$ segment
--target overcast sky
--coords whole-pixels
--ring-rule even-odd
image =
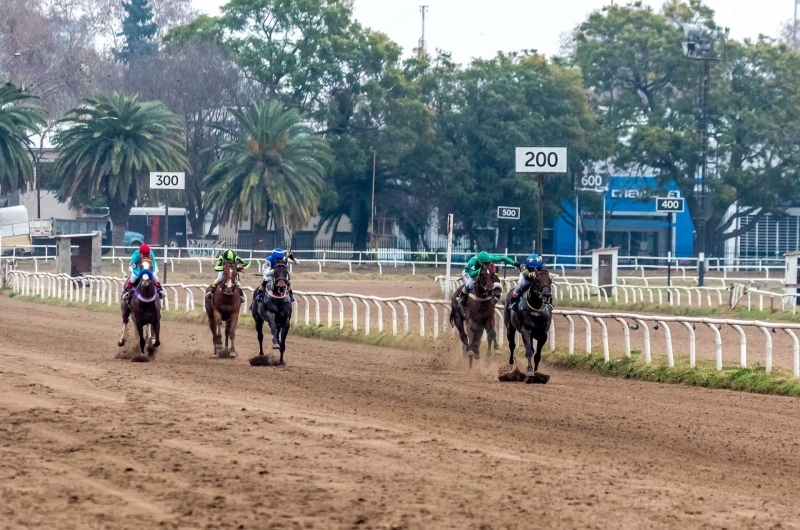
[[[558,53],[562,35],[569,32],[592,12],[611,2],[609,0],[355,0],[355,16],[363,25],[385,33],[401,45],[406,53],[416,46],[421,34],[420,4],[429,4],[426,22],[426,36],[429,51],[439,48],[451,52],[455,60],[464,63],[475,57],[491,57],[498,51],[533,49],[550,56]],[[706,4],[715,10],[717,24],[731,27],[731,37],[735,39],[755,38],[761,33],[773,37],[778,35],[781,23],[793,17],[793,0],[706,0]],[[195,7],[209,14],[215,15],[226,0],[194,0]],[[663,4],[663,0],[644,0],[644,3],[657,7]]]

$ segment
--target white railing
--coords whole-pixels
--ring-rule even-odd
[[[603,355],[606,361],[610,361],[608,325],[620,325],[624,340],[623,355],[631,357],[631,331],[641,330],[645,363],[652,363],[652,331],[663,329],[668,366],[675,365],[672,324],[687,331],[686,349],[691,367],[696,367],[696,329],[698,325],[708,327],[714,334],[716,370],[723,369],[723,349],[721,329],[727,325],[738,333],[739,341],[738,365],[747,367],[748,339],[745,329],[760,331],[764,338],[766,371],[771,373],[773,365],[772,333],[782,330],[792,339],[793,375],[800,378],[800,343],[796,334],[800,329],[800,324],[749,320],[704,318],[660,315],[643,315],[619,312],[601,312],[555,309],[553,315],[567,320],[567,350],[570,356],[575,354],[576,318],[583,322],[586,354],[593,351],[592,321],[600,326]],[[309,325],[344,328],[350,325],[355,332],[361,327],[366,335],[383,332],[386,325],[393,335],[417,333],[435,340],[448,328],[453,335],[454,331],[449,325],[449,303],[445,301],[402,297],[385,298],[358,294],[294,291],[297,299],[294,312],[294,322]],[[74,301],[112,304],[119,296],[123,279],[108,277],[74,278],[64,275],[11,271],[10,276],[14,292],[29,296],[57,298]],[[183,311],[196,311],[195,290],[200,294],[200,310],[206,285],[167,285],[174,296],[173,310],[180,310],[179,291],[184,293]],[[506,332],[501,305],[496,306],[498,344],[503,345]],[[549,334],[550,349],[555,350],[558,318],[554,318]],[[170,311],[169,296],[164,300],[164,309]],[[248,310],[245,302],[243,312]],[[254,291],[248,286],[245,291]]]

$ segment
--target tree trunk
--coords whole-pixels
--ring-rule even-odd
[[[352,227],[353,233],[353,247],[354,251],[363,251],[367,250],[368,226],[369,223],[368,216],[359,216],[357,222],[354,222]]]
[[[122,246],[124,243],[124,236],[127,230],[127,224],[131,208],[131,206],[118,201],[109,201],[109,211],[112,224],[112,244],[115,246]]]

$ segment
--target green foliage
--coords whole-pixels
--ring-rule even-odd
[[[85,99],[82,105],[69,111],[60,121],[64,128],[57,133],[55,140],[61,151],[52,171],[60,183],[60,196],[78,203],[96,198],[109,205],[114,228],[114,244],[121,244],[130,210],[137,200],[142,200],[148,195],[149,172],[163,170],[175,171],[186,169],[188,165],[183,153],[182,133],[183,129],[181,119],[159,102],[140,102],[136,96],[115,93],[110,97],[99,95]]]
[[[33,170],[31,160],[28,152],[32,145],[30,136],[38,132],[45,124],[45,109],[36,103],[36,98],[27,94],[10,84],[0,85],[0,188],[5,190],[23,188],[32,180]]]
[[[128,63],[140,58],[154,55],[157,49],[154,39],[158,29],[157,25],[154,21],[153,11],[147,0],[130,0],[126,2],[122,2],[122,6],[126,13],[124,21],[123,19],[121,36],[125,38],[125,42],[121,51],[116,53],[117,58],[123,62]]]
[[[242,110],[228,109],[237,122],[237,128],[228,131],[232,138],[222,146],[223,157],[212,165],[206,181],[208,191],[204,198],[207,205],[214,206],[219,212],[221,219],[236,222],[248,218],[258,225],[265,225],[271,213],[296,229],[302,226],[316,213],[323,188],[326,169],[331,160],[329,147],[323,138],[317,135],[305,124],[296,110],[285,110],[279,100],[268,103],[252,104]]]

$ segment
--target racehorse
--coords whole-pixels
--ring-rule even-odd
[[[263,344],[263,326],[266,321],[269,325],[272,336],[272,348],[280,351],[279,365],[283,365],[286,339],[289,331],[292,313],[292,305],[288,295],[288,284],[289,278],[288,269],[285,263],[279,261],[275,266],[273,275],[264,292],[258,299],[253,301],[252,313],[255,323],[259,344],[259,357],[264,357]]]
[[[532,283],[525,294],[520,297],[517,307],[512,309],[512,299],[509,292],[505,302],[505,319],[507,327],[507,335],[510,352],[509,364],[513,365],[515,361],[514,352],[516,345],[515,334],[518,330],[522,337],[528,362],[527,369],[527,375],[532,381],[545,383],[549,380],[549,376],[538,373],[538,368],[541,358],[541,352],[546,341],[552,318],[552,297],[551,288],[552,282],[548,269],[542,269],[536,272]],[[532,340],[536,340],[536,350],[534,355]]]
[[[145,355],[145,345],[150,339],[149,334],[150,330],[155,340],[152,345],[148,344],[147,352],[150,357],[155,353],[155,349],[160,345],[160,315],[161,305],[151,268],[152,264],[150,260],[142,259],[140,278],[134,287],[129,300],[121,299],[121,305],[123,324],[122,334],[118,343],[119,347],[125,346],[128,319],[133,315],[139,339],[140,355],[132,360],[142,362],[146,362],[151,359]]]
[[[497,279],[494,268],[490,263],[482,267],[471,289],[467,299],[463,305],[459,303],[459,290],[455,292],[451,300],[451,306],[450,323],[458,330],[464,354],[468,354],[471,368],[473,359],[480,359],[479,349],[482,336],[485,330],[488,339],[487,356],[491,353],[491,345],[497,343],[495,328],[495,305],[500,294],[501,284]],[[467,324],[466,329],[464,324],[465,320]]]
[[[235,346],[235,334],[238,322],[238,317],[242,302],[239,293],[238,280],[239,268],[234,262],[225,262],[223,270],[223,278],[213,294],[205,297],[205,307],[214,346],[214,352],[213,357],[228,357],[233,358],[237,356]],[[225,324],[225,345],[223,349],[222,345],[221,329],[223,320]],[[227,348],[230,341],[230,349]]]

